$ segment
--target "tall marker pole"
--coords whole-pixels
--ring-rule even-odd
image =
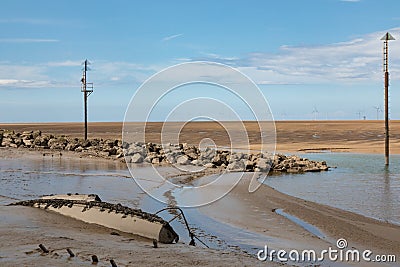
[[[388,56],[389,51],[388,48],[388,41],[396,39],[388,32],[380,39],[384,41],[383,50],[383,63],[384,79],[385,93],[384,91],[385,99],[385,165],[388,166],[389,164],[389,85]]]
[[[89,64],[88,60],[85,60],[84,62],[84,66],[83,73],[81,81],[82,85],[81,86],[81,92],[83,92],[84,96],[84,129],[85,127],[84,139],[87,140],[87,128],[88,130],[87,123],[87,101],[88,97],[93,91],[93,83],[87,83],[87,78],[88,64]]]

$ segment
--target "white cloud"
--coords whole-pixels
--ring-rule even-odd
[[[0,86],[8,85],[12,85],[18,83],[18,80],[14,79],[0,79]]]
[[[0,87],[2,86],[7,87],[11,87],[16,88],[14,87],[23,88],[36,88],[51,87],[49,86],[54,87],[55,85],[48,81],[44,81],[26,80],[6,79],[0,79]]]
[[[382,78],[382,42],[380,38],[386,33],[382,31],[355,37],[349,40],[337,43],[314,46],[281,46],[277,53],[260,52],[256,53],[250,53],[242,57],[228,56],[206,53],[201,57],[175,59],[176,63],[191,61],[212,61],[226,64],[237,68],[259,84],[296,84],[337,83],[359,83],[380,82]],[[69,60],[31,64],[27,63],[20,63],[0,62],[0,87],[20,85],[26,88],[30,87],[51,86],[59,87],[79,84],[81,73],[82,60]],[[98,60],[93,60],[91,66],[92,70],[89,74],[89,80],[98,85],[117,86],[128,86],[133,87],[144,81],[157,72],[169,66],[172,62],[165,62],[161,64],[138,64],[130,62]],[[390,41],[390,71],[392,80],[400,80],[400,41]],[[400,27],[389,30],[395,38],[400,39]],[[67,71],[58,67],[70,67]]]
[[[97,61],[92,61],[92,68],[93,70],[90,74],[90,76],[102,82],[108,82],[110,81],[122,83],[130,83],[137,82],[141,83],[155,73],[163,68],[161,65],[145,65],[127,62],[117,61],[108,61],[101,60]]]
[[[6,62],[1,62],[0,65],[0,79],[7,80],[44,80],[48,77],[44,74],[46,69],[46,68],[42,66],[34,65],[19,64]]]
[[[63,61],[40,63],[28,63],[0,62],[0,88],[66,88],[79,86],[82,73],[82,64],[81,60],[67,60]],[[99,86],[107,85],[108,86],[135,86],[135,84],[142,82],[156,72],[164,68],[164,66],[152,65],[143,65],[126,62],[115,62],[101,60],[97,61],[93,61],[91,65],[91,70],[88,74],[88,81],[94,83]],[[63,67],[69,67],[67,70]]]
[[[178,34],[167,36],[162,39],[162,41],[167,42],[165,41],[169,41],[176,38],[183,36],[183,33],[179,33],[181,34]]]
[[[76,61],[68,60],[64,60],[66,61],[54,62],[49,62],[45,65],[52,67],[75,67],[80,66],[82,65],[82,61],[74,60]]]
[[[386,32],[375,32],[348,41],[316,46],[282,46],[277,53],[251,53],[241,58],[228,57],[228,58],[212,54],[200,59],[220,62],[236,67],[242,71],[259,84],[297,84],[337,82],[351,83],[371,81],[377,81],[382,79],[382,41],[379,40]],[[400,80],[400,42],[394,40],[390,45],[389,50],[391,78]],[[400,38],[400,28],[390,29],[390,31],[394,37]],[[199,60],[199,58],[195,58],[192,60]]]

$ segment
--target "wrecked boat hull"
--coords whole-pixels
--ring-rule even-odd
[[[156,215],[144,212],[139,209],[134,209],[117,204],[113,204],[105,202],[99,201],[100,198],[96,195],[72,195],[68,198],[69,195],[47,196],[40,199],[19,202],[12,205],[17,205],[30,206],[46,210],[57,213],[79,220],[89,223],[93,223],[124,232],[135,234],[144,237],[157,240],[162,243],[170,243],[177,242],[179,238],[178,234],[175,232],[168,222]]]

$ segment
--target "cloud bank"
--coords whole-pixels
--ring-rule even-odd
[[[383,45],[380,39],[387,31],[382,31],[355,37],[348,41],[329,44],[318,45],[288,46],[282,45],[276,53],[262,52],[251,52],[242,56],[228,56],[220,55],[210,52],[197,56],[173,59],[169,62],[159,62],[148,64],[141,64],[121,61],[93,60],[93,70],[90,74],[91,79],[98,84],[133,86],[133,83],[140,83],[167,66],[186,61],[210,61],[222,63],[237,68],[248,76],[258,84],[342,84],[378,82],[382,80],[382,49]],[[79,84],[82,60],[68,59],[64,61],[31,64],[27,63],[20,63],[0,62],[0,87],[43,87],[56,84]],[[390,71],[392,80],[400,80],[400,28],[393,28],[388,31],[399,40],[390,42]],[[57,40],[26,39],[25,41],[51,42]],[[177,34],[163,38],[167,41],[178,37],[183,34]]]

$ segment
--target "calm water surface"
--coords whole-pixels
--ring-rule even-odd
[[[326,160],[329,166],[337,166],[337,168],[327,172],[317,173],[295,174],[291,174],[268,177],[265,182],[267,184],[282,192],[304,199],[340,208],[385,221],[400,224],[400,155],[392,155],[389,168],[385,168],[383,155],[358,154],[342,153],[320,153],[316,154],[306,154],[301,156],[303,157],[315,160]]]

